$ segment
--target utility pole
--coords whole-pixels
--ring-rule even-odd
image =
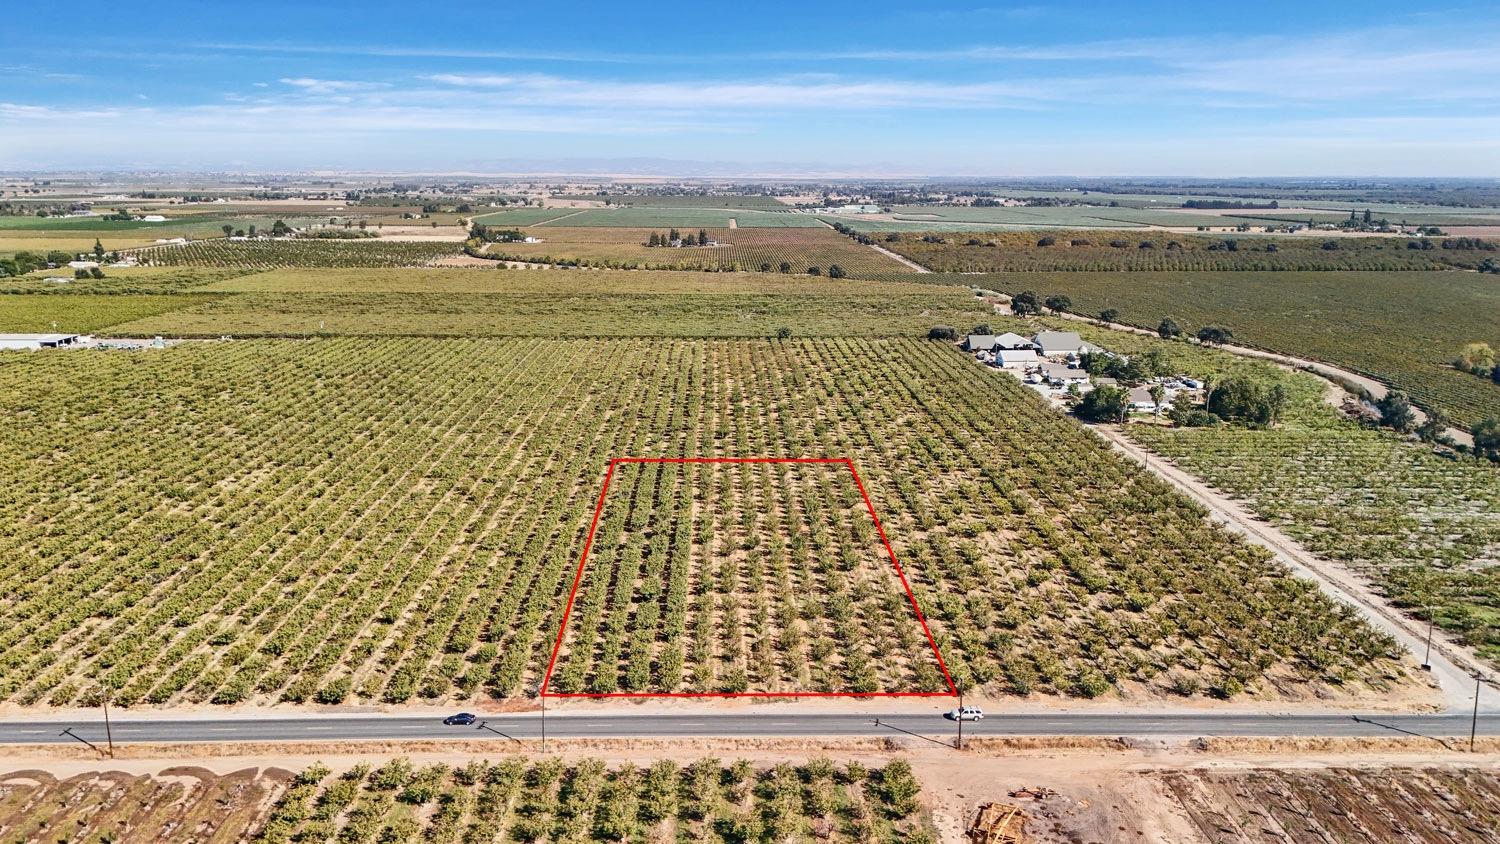
[[[959,702],[957,722],[958,727],[957,742],[956,749],[963,750],[963,717],[964,713],[963,708],[963,700],[962,693],[959,694]]]
[[[1423,670],[1431,672],[1430,656],[1432,643],[1434,619],[1432,606],[1430,600],[1427,607],[1428,621],[1428,627],[1426,641],[1426,648],[1423,662],[1421,666]]]
[[[115,756],[112,739],[112,733],[109,716],[108,705],[108,698],[103,699],[103,707],[106,731],[109,752],[109,756],[112,760]]]
[[[1482,683],[1482,674],[1479,670],[1475,670],[1475,677],[1476,682],[1473,713],[1471,723],[1470,752],[1475,752],[1475,746],[1477,727],[1477,718],[1479,706],[1479,699]]]

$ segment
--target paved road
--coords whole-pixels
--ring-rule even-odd
[[[965,734],[999,736],[1104,736],[1108,737],[1291,736],[1468,736],[1469,713],[1436,715],[1371,715],[1367,719],[1346,715],[1274,715],[1240,714],[1169,715],[1129,714],[1104,715],[1063,713],[1053,714],[996,715],[965,726]],[[932,736],[952,736],[954,725],[940,717],[936,708],[931,716],[908,713],[882,715],[790,714],[611,715],[603,714],[550,715],[546,722],[548,738],[730,737],[800,737],[901,735],[890,726]],[[170,720],[115,718],[112,731],[116,742],[268,742],[345,740],[506,738],[484,728],[444,726],[438,717],[354,716]],[[86,722],[36,721],[0,722],[0,743],[68,743],[76,740],[59,734],[66,726],[90,741],[103,742],[106,736],[101,718]],[[541,719],[537,713],[484,716],[486,726],[516,739],[535,739],[541,736]],[[1500,716],[1481,712],[1478,731],[1484,735],[1500,734]]]

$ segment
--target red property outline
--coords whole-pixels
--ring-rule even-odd
[[[942,697],[957,696],[958,692],[902,568],[887,537],[860,475],[850,458],[700,457],[665,458],[661,457],[617,457],[610,460],[549,662],[539,693],[539,697],[572,698],[735,698],[740,697],[763,698],[834,697],[868,698],[873,697]],[[597,693],[579,692],[567,693],[548,690],[577,593],[615,469],[619,464],[744,464],[748,463],[825,464],[841,464],[849,469],[869,513],[948,686],[948,691],[856,692],[618,692]]]

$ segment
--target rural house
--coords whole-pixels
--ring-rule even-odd
[[[1012,370],[1024,370],[1038,365],[1039,359],[1035,351],[1029,348],[1023,349],[1008,349],[997,347],[994,352],[994,365],[1003,369]]]

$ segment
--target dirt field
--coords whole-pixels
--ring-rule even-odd
[[[992,802],[1018,807],[1025,820],[1026,841],[1053,844],[1120,842],[1474,842],[1493,841],[1500,830],[1500,762],[1493,739],[1481,755],[1435,751],[1402,740],[1346,741],[1323,751],[1308,751],[1299,744],[1251,743],[1249,752],[1229,742],[1168,747],[1092,739],[1004,740],[976,743],[963,753],[906,739],[809,740],[633,742],[554,742],[550,754],[516,755],[485,741],[238,748],[234,754],[203,759],[199,768],[174,767],[171,749],[118,760],[56,759],[29,748],[1,757],[0,796],[0,835],[6,840],[108,841],[92,833],[114,832],[116,841],[236,841],[245,830],[257,831],[276,813],[303,811],[299,823],[321,831],[320,817],[337,829],[350,825],[359,806],[388,807],[372,773],[399,758],[411,785],[440,765],[451,772],[434,795],[400,794],[394,804],[425,824],[440,824],[444,810],[478,827],[485,820],[484,805],[498,795],[464,785],[466,776],[550,762],[561,768],[644,772],[666,759],[687,774],[700,759],[762,772],[761,785],[776,785],[771,767],[781,763],[812,773],[804,799],[832,797],[850,809],[875,795],[852,788],[819,794],[816,772],[824,759],[840,770],[879,770],[898,758],[907,761],[920,787],[914,822],[945,844],[959,844],[980,806]],[[306,771],[321,761],[326,766],[298,802],[285,800],[294,772]],[[811,810],[807,832],[826,827],[836,840],[849,840],[849,817],[839,811],[821,828]],[[370,778],[364,787],[348,787],[352,770]],[[692,807],[691,788],[681,796],[683,809]],[[181,753],[202,753],[202,747],[182,746]]]

